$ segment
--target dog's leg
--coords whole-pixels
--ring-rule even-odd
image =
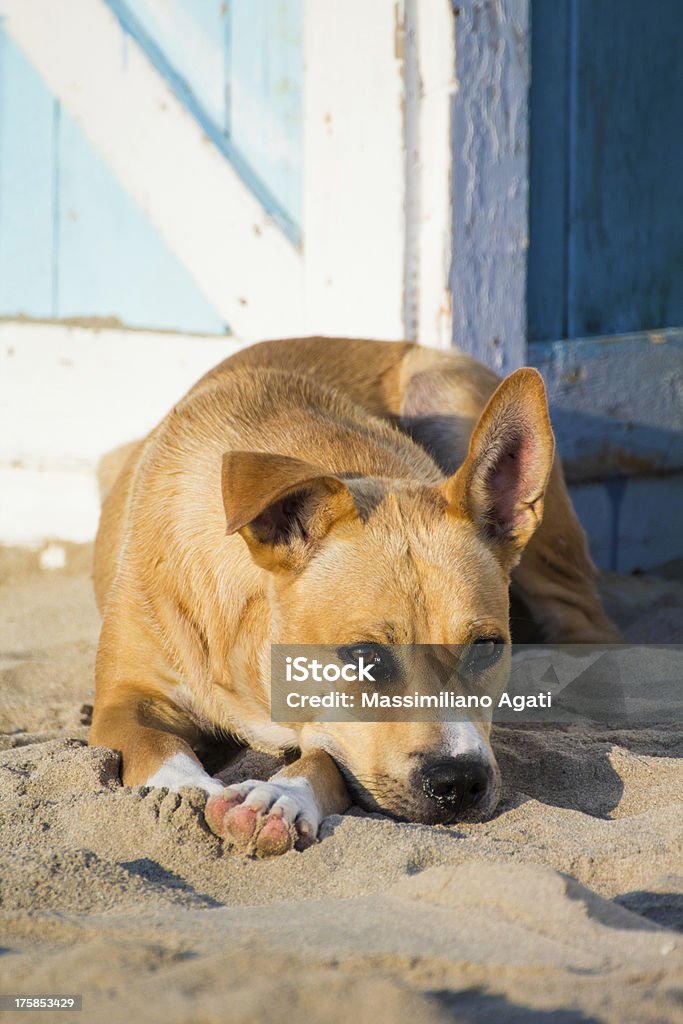
[[[205,812],[207,823],[216,834],[230,840],[238,846],[264,856],[281,854],[292,848],[303,849],[315,841],[322,820],[330,814],[342,814],[350,805],[351,801],[341,774],[330,756],[323,751],[312,751],[284,768],[266,782],[250,780],[227,787],[221,794],[208,800]]]
[[[182,787],[192,786],[200,788],[210,795],[220,793],[224,788],[220,782],[208,775],[186,739],[173,732],[144,722],[148,714],[142,696],[138,701],[131,695],[126,703],[95,705],[89,745],[100,745],[119,751],[122,757],[122,780],[124,785],[159,787],[176,792]]]
[[[512,573],[512,592],[520,597],[532,616],[542,638],[548,642],[616,643],[620,636],[602,609],[596,586],[596,571],[589,555],[585,536],[574,511],[564,481],[560,462],[556,459],[546,493],[543,521],[524,551],[519,565]],[[459,352],[447,353],[415,348],[404,359],[397,413],[399,426],[427,450],[445,473],[452,474],[465,458],[471,433],[480,414],[500,380],[492,371]]]
[[[125,590],[122,584],[104,616],[96,660],[96,694],[89,744],[105,746],[120,752],[122,760],[123,785],[161,787],[177,792],[182,787],[194,786],[214,795],[225,788],[208,774],[193,749],[201,743],[203,737],[196,721],[173,697],[175,673],[172,660],[159,641],[161,630],[156,621],[150,617],[140,594],[133,589]]]

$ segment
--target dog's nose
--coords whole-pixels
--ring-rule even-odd
[[[424,769],[422,783],[425,794],[440,805],[449,807],[455,811],[469,809],[480,803],[486,794],[491,776],[488,767],[477,757],[462,755],[458,757],[444,759],[433,762]]]

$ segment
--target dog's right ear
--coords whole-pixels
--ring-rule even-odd
[[[540,523],[543,513],[544,497],[554,457],[554,439],[549,419],[545,389],[541,375],[533,368],[523,368],[514,372],[501,383],[484,410],[471,437],[468,455],[460,469],[447,481],[443,489],[453,515],[470,519],[492,547],[502,565],[508,572],[518,563],[524,547]]]
[[[235,451],[224,454],[222,468],[222,491],[228,534],[239,533],[247,544],[254,561],[262,567],[271,570],[301,568],[335,523],[358,516],[351,493],[342,480],[305,461],[281,455],[243,451]]]

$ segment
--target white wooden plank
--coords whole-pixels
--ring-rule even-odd
[[[77,541],[93,539],[99,513],[96,479],[96,466],[102,454],[149,431],[201,375],[240,346],[233,341],[211,337],[116,330],[97,330],[53,324],[0,322],[0,543],[36,545],[51,537]]]
[[[401,47],[402,5],[383,0],[369,4],[364,0],[304,0],[304,92],[305,114],[304,197],[304,246],[306,285],[306,332],[391,339],[404,336],[404,219],[403,72]]]
[[[414,178],[414,205],[407,207],[407,217],[416,219],[415,232],[407,225],[408,246],[412,242],[414,252],[406,273],[406,308],[410,305],[411,285],[413,294],[413,328],[407,334],[424,345],[441,348],[451,347],[453,339],[452,304],[449,278],[452,258],[451,149],[451,125],[453,96],[455,91],[455,18],[452,5],[441,0],[406,0],[406,188],[409,193]],[[411,133],[411,116],[415,124]]]
[[[229,340],[206,337],[106,329],[98,330],[54,324],[1,322],[0,335],[0,466],[15,466],[35,470],[70,469],[91,470],[103,452],[146,433],[203,373],[241,346]]]
[[[97,527],[100,505],[95,471],[31,470],[16,466],[0,466],[0,544],[40,547],[50,538],[81,543],[93,540]]]

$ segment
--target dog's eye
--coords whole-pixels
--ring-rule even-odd
[[[479,674],[491,668],[500,658],[504,649],[504,640],[500,637],[480,637],[473,641],[466,653],[463,663],[464,670],[471,674]]]
[[[364,665],[370,669],[373,680],[377,683],[386,683],[394,679],[396,675],[396,664],[392,654],[385,646],[375,643],[362,643],[360,644],[350,645],[339,648],[337,653],[340,660],[350,664],[359,664],[362,659]]]

